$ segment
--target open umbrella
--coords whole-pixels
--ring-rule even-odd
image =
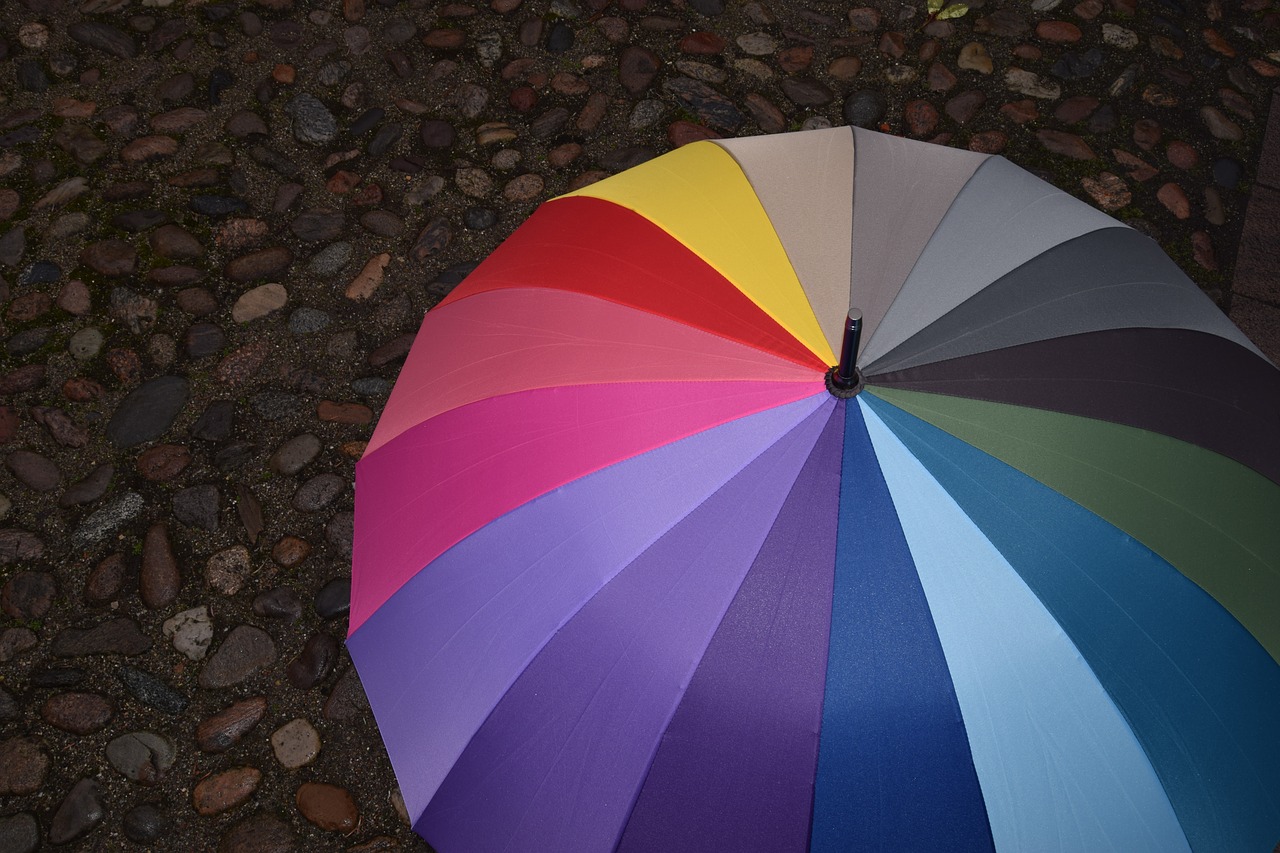
[[[1280,834],[1280,374],[1150,240],[1004,160],[843,128],[691,145],[545,204],[427,316],[358,470],[350,645],[417,831],[444,852],[496,850],[1271,850]]]

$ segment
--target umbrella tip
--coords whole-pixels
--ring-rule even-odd
[[[847,399],[857,395],[863,385],[862,376],[856,365],[862,327],[862,312],[854,307],[849,309],[841,350],[840,362],[829,370],[826,376],[826,383],[829,391],[836,397]]]

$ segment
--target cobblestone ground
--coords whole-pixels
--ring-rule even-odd
[[[256,850],[425,849],[399,813],[394,779],[342,641],[346,626],[354,468],[422,315],[543,200],[696,139],[852,124],[1004,155],[1153,236],[1228,311],[1232,268],[1272,90],[1280,79],[1280,15],[1269,0],[976,0],[965,17],[929,23],[919,2],[542,0],[437,3],[424,0],[10,0],[0,5],[0,578],[0,852],[66,844],[67,849]]]

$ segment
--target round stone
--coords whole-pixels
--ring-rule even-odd
[[[162,628],[164,635],[170,639],[175,649],[191,660],[201,660],[206,656],[213,637],[213,623],[207,606],[203,605],[177,613],[164,622]]]
[[[98,355],[104,345],[105,339],[103,332],[95,327],[86,327],[74,333],[68,342],[68,350],[74,359],[78,361],[87,361]]]
[[[323,445],[319,438],[309,433],[305,433],[291,438],[282,444],[269,459],[268,463],[271,469],[281,474],[290,475],[296,474],[317,457]]]
[[[871,128],[883,117],[887,108],[887,101],[881,93],[875,90],[863,90],[850,94],[846,99],[843,106],[843,115],[847,124],[858,127]]]
[[[171,822],[163,810],[153,803],[143,803],[127,811],[122,822],[123,831],[128,839],[138,844],[146,844],[155,841],[171,829]]]
[[[35,740],[21,737],[16,737],[0,742],[0,796],[32,794],[41,788],[50,763],[49,758]]]
[[[32,853],[40,847],[40,834],[38,824],[34,816],[26,812],[22,812],[17,814],[0,818],[0,849],[9,853]]]

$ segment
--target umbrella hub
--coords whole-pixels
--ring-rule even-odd
[[[829,391],[838,398],[847,399],[856,396],[863,387],[863,376],[856,366],[856,361],[862,329],[862,312],[855,308],[851,308],[848,313],[846,325],[841,348],[840,363],[829,370],[826,375],[826,384]]]
[[[855,367],[853,372],[852,381],[847,381],[842,379],[839,366],[834,366],[827,371],[825,378],[827,390],[834,396],[840,399],[849,399],[855,397],[864,388],[864,381],[861,371]]]

